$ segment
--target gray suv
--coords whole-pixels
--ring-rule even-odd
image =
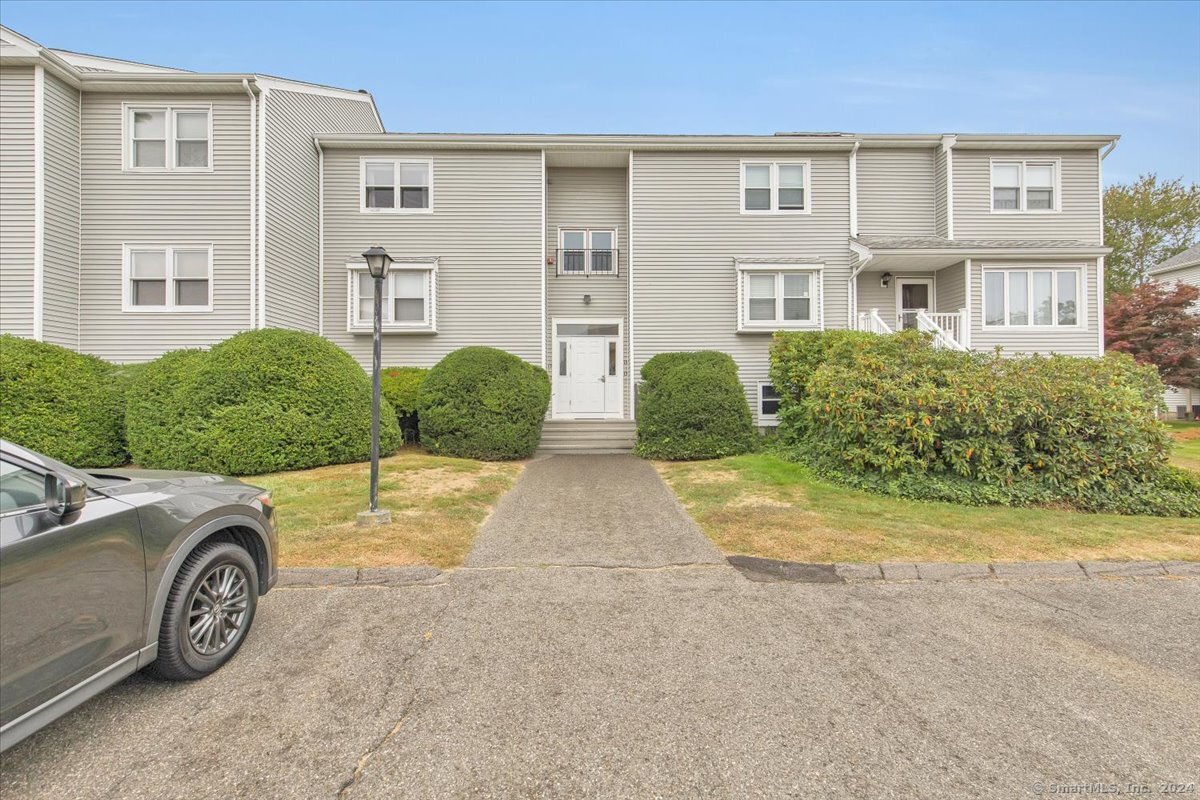
[[[232,657],[244,641],[254,618],[258,598],[277,581],[277,545],[270,494],[238,481],[210,474],[112,469],[84,472],[0,439],[0,752],[142,667],[167,680],[196,679],[213,672]]]

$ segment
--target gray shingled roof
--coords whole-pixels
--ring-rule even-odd
[[[1080,249],[1095,248],[1096,244],[1075,240],[1060,239],[1050,240],[1012,239],[963,239],[953,240],[935,236],[903,236],[859,235],[856,240],[874,249],[1007,249],[1042,248]]]
[[[1200,263],[1200,241],[1184,251],[1171,257],[1149,271],[1150,274],[1155,274],[1185,267],[1194,266]]]

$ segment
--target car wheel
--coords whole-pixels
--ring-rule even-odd
[[[257,569],[249,554],[240,545],[224,542],[214,542],[201,545],[188,555],[174,581],[164,611],[159,635],[157,657],[147,670],[156,676],[168,680],[193,680],[212,673],[232,657],[243,643],[255,615],[258,593]]]

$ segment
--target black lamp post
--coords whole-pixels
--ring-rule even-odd
[[[371,460],[369,510],[358,514],[358,524],[364,526],[385,524],[390,522],[390,512],[378,508],[380,410],[381,406],[381,340],[383,283],[393,260],[383,247],[371,246],[363,255],[374,284],[373,335],[373,382],[370,456]]]

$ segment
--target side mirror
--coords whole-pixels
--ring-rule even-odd
[[[87,491],[87,484],[62,474],[48,473],[45,479],[45,495],[47,509],[52,513],[61,517],[81,510],[85,506]]]

